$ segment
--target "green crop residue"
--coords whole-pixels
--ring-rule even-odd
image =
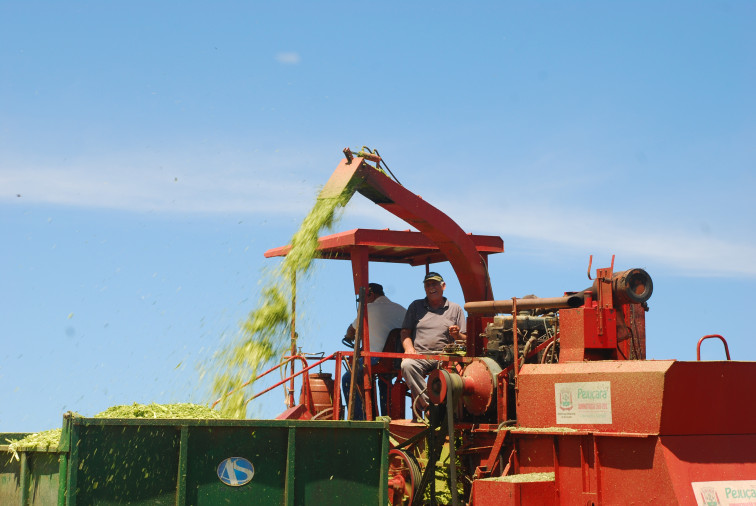
[[[266,275],[257,308],[252,311],[242,325],[237,339],[221,349],[214,357],[209,368],[212,373],[212,393],[215,399],[221,399],[220,408],[223,414],[232,418],[247,418],[247,401],[252,384],[264,366],[281,356],[288,348],[290,343],[291,307],[294,280],[300,279],[309,272],[317,252],[320,231],[331,229],[338,217],[339,211],[349,202],[355,190],[347,186],[337,198],[319,198],[291,239],[290,250],[280,265]]]
[[[223,418],[222,414],[214,410],[207,406],[188,403],[160,404],[153,403],[145,404],[134,403],[130,405],[120,405],[111,407],[93,417],[98,418],[153,418],[166,419],[170,418],[187,419],[216,419]]]
[[[577,432],[577,429],[572,428],[568,427],[545,427],[541,428],[533,427],[528,427],[512,426],[503,428],[500,430],[510,430],[519,433],[566,433]]]
[[[541,472],[539,473],[532,473],[509,475],[492,478],[488,478],[487,480],[500,482],[521,483],[535,482],[554,481],[555,479],[555,472]]]
[[[57,428],[28,435],[22,439],[18,440],[8,440],[8,450],[11,454],[11,459],[19,460],[18,450],[23,450],[32,449],[42,451],[54,450],[58,447],[62,431],[62,429]]]
[[[160,404],[155,403],[145,404],[134,403],[130,405],[119,405],[111,407],[100,413],[95,415],[94,418],[126,418],[199,419],[216,419],[223,418],[223,415],[207,406],[188,403]],[[19,459],[18,450],[55,451],[59,445],[62,429],[57,428],[28,435],[24,439],[8,441],[8,450],[11,454],[11,458]]]
[[[437,504],[443,505],[452,503],[452,491],[450,487],[450,477],[449,462],[450,460],[449,443],[448,441],[442,446],[440,454],[436,462],[434,471],[435,487],[436,494],[434,498]],[[464,491],[461,462],[459,454],[456,454],[457,478],[457,490],[459,497],[463,497]],[[424,491],[423,504],[431,504],[431,487],[427,486]],[[423,467],[427,466],[427,458],[418,458],[418,461],[422,463]],[[461,446],[461,438],[457,438],[458,441],[457,446]]]

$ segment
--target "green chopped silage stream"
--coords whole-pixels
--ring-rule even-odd
[[[95,418],[208,418],[212,419],[225,418],[244,419],[247,415],[247,401],[251,384],[245,390],[239,387],[245,383],[255,379],[265,365],[278,358],[288,349],[291,324],[291,302],[293,295],[293,281],[309,272],[316,254],[320,232],[332,228],[338,218],[338,211],[348,203],[354,193],[354,188],[347,187],[336,198],[318,198],[314,205],[291,240],[290,251],[278,267],[268,272],[262,288],[258,305],[243,323],[238,338],[215,354],[210,366],[201,375],[211,372],[213,400],[223,398],[218,411],[205,406],[187,403],[167,404],[138,404],[114,406],[96,415]],[[60,440],[62,429],[58,428],[31,434],[20,440],[5,441],[12,458],[18,459],[17,451],[22,449],[55,450]]]
[[[300,279],[309,272],[317,251],[320,231],[331,229],[337,219],[338,211],[346,205],[354,193],[354,189],[347,187],[335,198],[318,198],[314,205],[291,240],[290,251],[278,267],[268,273],[262,289],[258,306],[248,316],[236,340],[224,347],[215,355],[209,368],[212,375],[212,392],[214,399],[223,399],[219,405],[222,413],[229,418],[247,418],[247,401],[251,396],[252,383],[244,389],[240,386],[257,378],[264,366],[279,358],[289,348],[291,323],[291,301],[294,295],[294,280]]]

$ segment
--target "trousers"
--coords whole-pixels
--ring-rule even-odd
[[[389,385],[385,382],[379,379],[378,384],[379,402],[381,414],[388,415],[387,401],[388,397],[388,391]],[[355,392],[354,411],[352,418],[354,420],[365,420],[364,406],[359,392]],[[349,395],[351,380],[351,371],[346,371],[342,377],[342,390],[345,404],[348,404]],[[363,366],[360,361],[357,366],[358,368],[358,376],[362,376]],[[373,358],[370,363],[375,366],[380,359],[378,358]],[[378,412],[373,415],[377,416]]]
[[[402,359],[401,366],[402,376],[409,388],[414,403],[415,399],[419,397],[417,401],[418,407],[424,409],[428,407],[429,403],[429,398],[426,391],[426,382],[425,377],[438,366],[438,361],[434,360],[416,359]]]

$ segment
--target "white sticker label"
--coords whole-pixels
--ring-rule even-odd
[[[756,481],[750,480],[748,481],[722,481],[700,482],[692,482],[693,489],[697,506],[756,506]]]
[[[611,391],[609,380],[599,382],[555,383],[556,424],[612,424]]]

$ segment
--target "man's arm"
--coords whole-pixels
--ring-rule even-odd
[[[417,353],[414,347],[411,335],[412,333],[410,329],[404,329],[404,327],[401,331],[401,340],[403,348],[405,353],[410,354],[415,354]]]
[[[466,340],[466,320],[465,315],[461,307],[459,307],[459,312],[456,318],[457,322],[457,330],[455,334],[451,334],[451,327],[450,330],[450,335],[455,341]]]

